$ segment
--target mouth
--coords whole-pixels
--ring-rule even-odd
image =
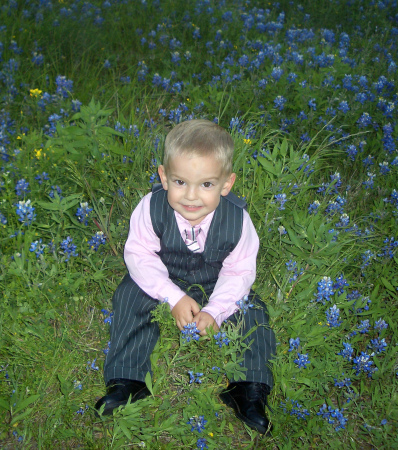
[[[182,205],[185,210],[190,212],[194,212],[199,210],[203,207],[199,206],[194,206],[186,205]]]

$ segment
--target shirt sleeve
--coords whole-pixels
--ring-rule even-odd
[[[124,259],[128,270],[131,277],[144,292],[151,297],[160,301],[167,300],[171,308],[186,294],[181,289],[170,280],[167,268],[156,253],[160,250],[160,240],[153,229],[152,222],[150,216],[150,201],[152,194],[150,193],[142,199],[133,212],[130,221],[130,227],[128,236],[124,250]]]
[[[218,326],[238,309],[236,302],[249,294],[251,287],[255,280],[256,274],[256,260],[259,247],[259,239],[253,224],[248,213],[244,210],[241,238],[235,248],[224,261],[216,285],[207,305],[201,310],[210,314],[214,319]]]

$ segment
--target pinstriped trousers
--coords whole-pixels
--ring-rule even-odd
[[[147,372],[151,373],[150,356],[159,337],[158,323],[151,322],[152,318],[151,311],[160,303],[149,296],[126,274],[113,296],[113,310],[114,314],[111,326],[111,345],[105,361],[104,372],[105,382],[117,378],[124,378],[133,380],[144,381]],[[269,328],[268,317],[265,306],[252,290],[248,297],[254,308],[249,308],[244,317],[244,322],[242,330],[243,335],[256,325],[260,325],[247,339],[248,343],[254,339],[249,349],[245,351],[243,365],[246,369],[246,381],[265,383],[272,389],[273,383],[273,377],[269,362],[276,351],[275,337],[273,331]],[[200,305],[204,306],[205,298],[200,290],[188,292]],[[238,314],[228,317],[231,322],[236,323],[238,319]]]

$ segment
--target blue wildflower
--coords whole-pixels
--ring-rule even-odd
[[[16,205],[16,213],[19,217],[18,220],[24,224],[26,226],[30,225],[35,219],[36,218],[36,214],[34,212],[35,208],[31,206],[31,201],[29,200],[25,200],[27,201],[19,201]]]
[[[300,345],[300,338],[298,337],[294,339],[292,338],[289,339],[289,343],[290,347],[288,351],[290,352],[294,350],[294,349],[298,349]]]
[[[191,425],[191,432],[196,431],[200,433],[205,429],[205,426],[208,421],[206,419],[205,420],[203,415],[199,416],[195,416],[191,417],[187,423],[189,425]]]
[[[306,354],[297,353],[297,357],[294,361],[300,369],[301,368],[307,368],[307,365],[311,364],[311,363],[308,357],[308,353]]]
[[[339,327],[343,321],[339,321],[339,317],[340,311],[335,304],[326,311],[326,316],[327,324],[330,328],[335,327]]]
[[[192,339],[198,341],[200,336],[199,335],[200,331],[196,326],[196,322],[191,322],[193,323],[189,323],[183,327],[183,330],[181,331],[182,335],[182,339],[187,343],[189,343]]]
[[[216,341],[216,345],[218,345],[220,349],[223,345],[223,343],[226,347],[229,344],[230,340],[226,337],[226,333],[224,331],[223,333],[219,332],[213,336]]]
[[[250,303],[248,296],[247,295],[243,297],[243,299],[238,300],[236,303],[238,307],[243,313],[245,315],[248,309],[253,307],[254,305]]]
[[[352,359],[353,349],[350,343],[343,343],[343,347],[344,347],[342,351],[337,354],[340,355],[344,357],[345,359],[350,360]]]
[[[77,246],[71,242],[74,240],[69,236],[67,238],[63,240],[60,244],[60,246],[66,256],[65,262],[69,261],[71,255],[75,257],[79,255],[76,252]]]
[[[88,224],[88,220],[90,216],[90,214],[93,210],[91,207],[90,209],[87,202],[82,202],[84,203],[80,203],[80,207],[77,209],[76,216],[77,216],[79,221],[85,225],[87,226]]]
[[[193,371],[188,371],[189,377],[190,375],[190,379],[189,383],[191,384],[195,382],[196,383],[201,384],[202,382],[202,380],[200,379],[203,375],[203,373],[195,373],[194,375]]]
[[[374,363],[371,359],[371,355],[369,355],[365,352],[361,352],[361,354],[355,358],[354,358],[353,362],[354,364],[354,368],[356,371],[356,375],[358,375],[362,372],[367,373],[367,374],[370,379],[373,375],[378,369],[377,367],[372,367]]]
[[[333,409],[331,406],[327,407],[325,403],[320,409],[317,415],[321,416],[328,421],[329,424],[336,424],[336,420],[337,422],[337,426],[335,427],[335,431],[337,431],[341,429],[345,429],[345,425],[347,424],[348,420],[348,419],[344,417],[342,413],[343,413],[344,409],[338,410],[340,409]]]
[[[102,231],[98,231],[88,242],[88,244],[91,250],[97,251],[100,245],[105,245],[106,243],[106,236]]]

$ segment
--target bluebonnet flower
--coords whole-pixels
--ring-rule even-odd
[[[384,338],[380,340],[380,338],[375,338],[370,341],[370,345],[368,345],[368,348],[374,351],[378,354],[386,350],[387,346],[387,344]]]
[[[312,99],[310,99],[308,103],[309,108],[313,110],[314,111],[316,111],[316,99],[314,98]]]
[[[348,420],[348,419],[344,417],[342,413],[343,413],[344,409],[338,410],[340,409],[333,409],[331,406],[327,407],[325,403],[320,409],[317,415],[321,416],[328,421],[329,424],[335,424],[337,420],[337,426],[335,427],[335,431],[337,431],[341,429],[345,429],[345,425],[347,424]]]
[[[92,250],[97,251],[100,245],[105,245],[106,243],[106,236],[102,231],[98,231],[88,242],[88,244]]]
[[[358,124],[359,128],[364,128],[371,124],[372,123],[372,119],[370,115],[368,113],[364,112],[361,116],[356,123]]]
[[[195,382],[196,383],[201,384],[202,382],[203,381],[199,378],[203,376],[203,373],[195,373],[194,375],[193,371],[188,371],[189,377],[190,375],[190,379],[189,383],[191,384]]]
[[[83,415],[89,408],[89,407],[87,404],[83,410],[83,407],[79,407],[81,408],[77,411],[76,410],[76,414],[80,414]]]
[[[334,295],[333,284],[333,283],[330,277],[328,277],[324,276],[318,284],[317,293],[315,294],[317,302],[321,302],[325,305],[325,301],[330,301],[332,295]]]
[[[74,380],[74,389],[82,390],[83,387],[81,382],[76,380]]]
[[[311,363],[308,357],[308,353],[306,354],[297,353],[297,357],[294,361],[300,369],[301,368],[307,368],[307,365],[311,364]]]
[[[383,175],[385,175],[389,173],[391,169],[388,167],[389,163],[385,161],[386,162],[379,163],[380,170],[380,174]]]
[[[361,161],[366,168],[374,164],[374,157],[372,155],[369,155]]]
[[[346,151],[349,157],[352,161],[355,161],[356,156],[358,152],[358,151],[355,145],[349,145]]]
[[[206,419],[205,420],[203,415],[199,416],[195,416],[191,417],[187,423],[189,425],[191,425],[191,432],[196,431],[200,433],[205,429],[205,426],[208,421]]]
[[[375,254],[370,250],[367,250],[361,255],[363,262],[362,266],[361,264],[361,269],[363,269],[368,266],[370,265],[371,261],[375,258]]]
[[[295,349],[299,350],[298,349],[300,345],[300,338],[298,337],[294,339],[292,338],[289,339],[289,343],[290,347],[288,351],[290,352],[294,350]]]
[[[377,367],[372,367],[374,363],[371,359],[371,355],[369,355],[365,352],[361,352],[361,355],[356,357],[353,361],[354,365],[354,369],[356,370],[356,375],[358,375],[362,372],[367,373],[367,374],[370,379],[373,375],[378,369]]]
[[[342,388],[343,387],[348,387],[352,384],[350,379],[348,378],[344,378],[344,380],[340,381],[338,381],[335,377],[334,382],[335,382],[334,386]]]
[[[49,180],[49,176],[48,173],[44,172],[42,174],[38,174],[35,178],[38,182],[40,186],[45,180]]]
[[[69,80],[67,80],[65,76],[58,75],[56,78],[56,84],[57,86],[56,93],[64,98],[68,98],[69,94],[72,93],[73,89],[73,81]]]
[[[193,322],[189,323],[182,328],[185,328],[181,331],[182,335],[182,338],[184,342],[189,343],[192,339],[198,341],[200,336],[199,335],[200,331],[196,326],[196,322]]]
[[[104,324],[108,323],[110,325],[112,322],[112,318],[114,314],[113,312],[109,312],[109,311],[105,309],[101,309],[102,314],[103,312],[104,318]]]
[[[45,247],[46,249],[46,244],[42,244],[42,239],[37,240],[39,241],[32,242],[30,247],[29,250],[31,252],[35,252],[37,258],[39,258],[41,254],[43,254]]]
[[[368,179],[366,180],[362,183],[365,187],[365,189],[373,189],[374,185],[374,178],[377,176],[373,173],[369,172],[367,173]]]
[[[289,73],[287,77],[287,81],[290,83],[294,83],[298,77],[296,73],[292,72],[290,73]]]
[[[337,354],[340,355],[344,357],[345,359],[350,360],[352,359],[353,349],[350,343],[343,343],[343,347],[344,347],[342,351]]]
[[[77,246],[71,242],[74,240],[69,236],[67,238],[63,240],[60,244],[60,246],[66,256],[65,262],[69,261],[71,255],[75,257],[79,255],[76,252]]]
[[[285,209],[284,205],[286,202],[287,201],[286,194],[282,193],[284,194],[279,194],[275,195],[275,201],[271,203],[279,203],[278,210],[283,210]]]
[[[77,112],[79,112],[82,105],[82,102],[78,101],[80,100],[75,99],[73,100],[72,101],[72,111]]]
[[[342,101],[337,108],[337,109],[341,111],[345,114],[350,110],[350,108],[347,101]]]
[[[108,354],[110,349],[111,341],[109,341],[108,340],[107,345],[103,350],[103,352],[106,356]]]
[[[238,300],[236,303],[238,307],[243,313],[245,315],[248,309],[253,307],[254,305],[250,303],[248,296],[247,295],[243,297],[243,299]]]
[[[107,58],[104,62],[103,67],[107,69],[111,68],[111,64],[109,60]]]
[[[336,223],[336,227],[347,227],[349,224],[350,219],[348,215],[344,213],[340,217],[340,222]]]
[[[282,69],[278,66],[279,67],[274,67],[271,73],[271,77],[276,81],[280,81],[279,80],[283,74],[284,73],[283,69]]]
[[[395,257],[394,256],[395,251],[398,247],[398,240],[397,240],[393,237],[390,238],[387,238],[383,241],[386,245],[382,247],[381,252],[381,253],[377,255],[381,257],[386,257],[391,259]]]
[[[224,331],[223,333],[219,332],[213,336],[216,341],[216,345],[218,345],[220,349],[223,345],[223,343],[226,347],[229,344],[230,340],[226,337],[226,333]]]
[[[22,179],[18,181],[15,187],[16,195],[19,196],[23,195],[26,193],[30,192],[29,187],[29,183],[24,179]]]
[[[297,266],[297,262],[295,261],[290,260],[285,264],[288,271],[290,271],[294,270]]]
[[[280,235],[281,236],[285,234],[287,234],[287,232],[284,226],[281,225],[278,227],[278,231]]]
[[[314,201],[314,202],[309,205],[308,209],[308,213],[316,215],[318,213],[318,209],[320,205],[320,202],[317,200]]]
[[[6,225],[7,223],[7,219],[0,211],[0,222],[2,225]]]
[[[55,198],[55,194],[56,192],[58,196],[61,200],[63,198],[61,194],[62,194],[62,192],[61,188],[57,185],[56,186],[52,186],[52,190],[50,191],[49,195],[51,198]]]
[[[346,279],[345,279],[343,274],[341,274],[335,278],[337,279],[333,285],[333,289],[338,290],[339,295],[340,294],[343,294],[346,286],[349,286],[349,284]]]
[[[282,111],[287,100],[282,96],[278,95],[274,100],[274,104],[275,108],[276,108],[280,111]]]
[[[206,443],[208,441],[204,438],[198,438],[197,442],[196,445],[197,443],[197,448],[200,449],[204,449],[209,448]]]
[[[366,320],[362,320],[358,326],[357,327],[360,333],[363,334],[367,333],[369,332],[370,324],[369,320],[367,318]]]
[[[339,321],[340,316],[340,311],[335,304],[326,311],[326,315],[327,325],[331,328],[335,327],[339,327],[343,321]]]
[[[379,318],[375,323],[374,328],[375,330],[380,332],[381,331],[388,328],[388,324],[384,321],[386,320]]]
[[[95,365],[96,359],[96,357],[92,362],[88,361],[87,364],[87,370],[88,370],[92,369],[90,370],[98,371],[99,369],[99,367]]]
[[[298,401],[291,399],[290,400],[290,405],[288,404],[289,400],[289,398],[287,398],[287,403],[281,402],[279,407],[283,408],[283,413],[288,413],[292,416],[296,416],[298,419],[307,420],[307,419],[310,415],[308,409],[303,407]]]
[[[19,201],[16,205],[16,213],[19,217],[18,220],[24,224],[26,226],[30,225],[35,219],[36,218],[36,214],[34,212],[35,208],[31,206],[31,201],[29,200],[25,200],[27,201]]]
[[[77,209],[76,216],[77,216],[79,221],[85,225],[87,226],[88,224],[88,218],[90,217],[90,213],[94,210],[91,208],[90,209],[87,202],[82,202],[84,203],[80,203],[80,207]]]

